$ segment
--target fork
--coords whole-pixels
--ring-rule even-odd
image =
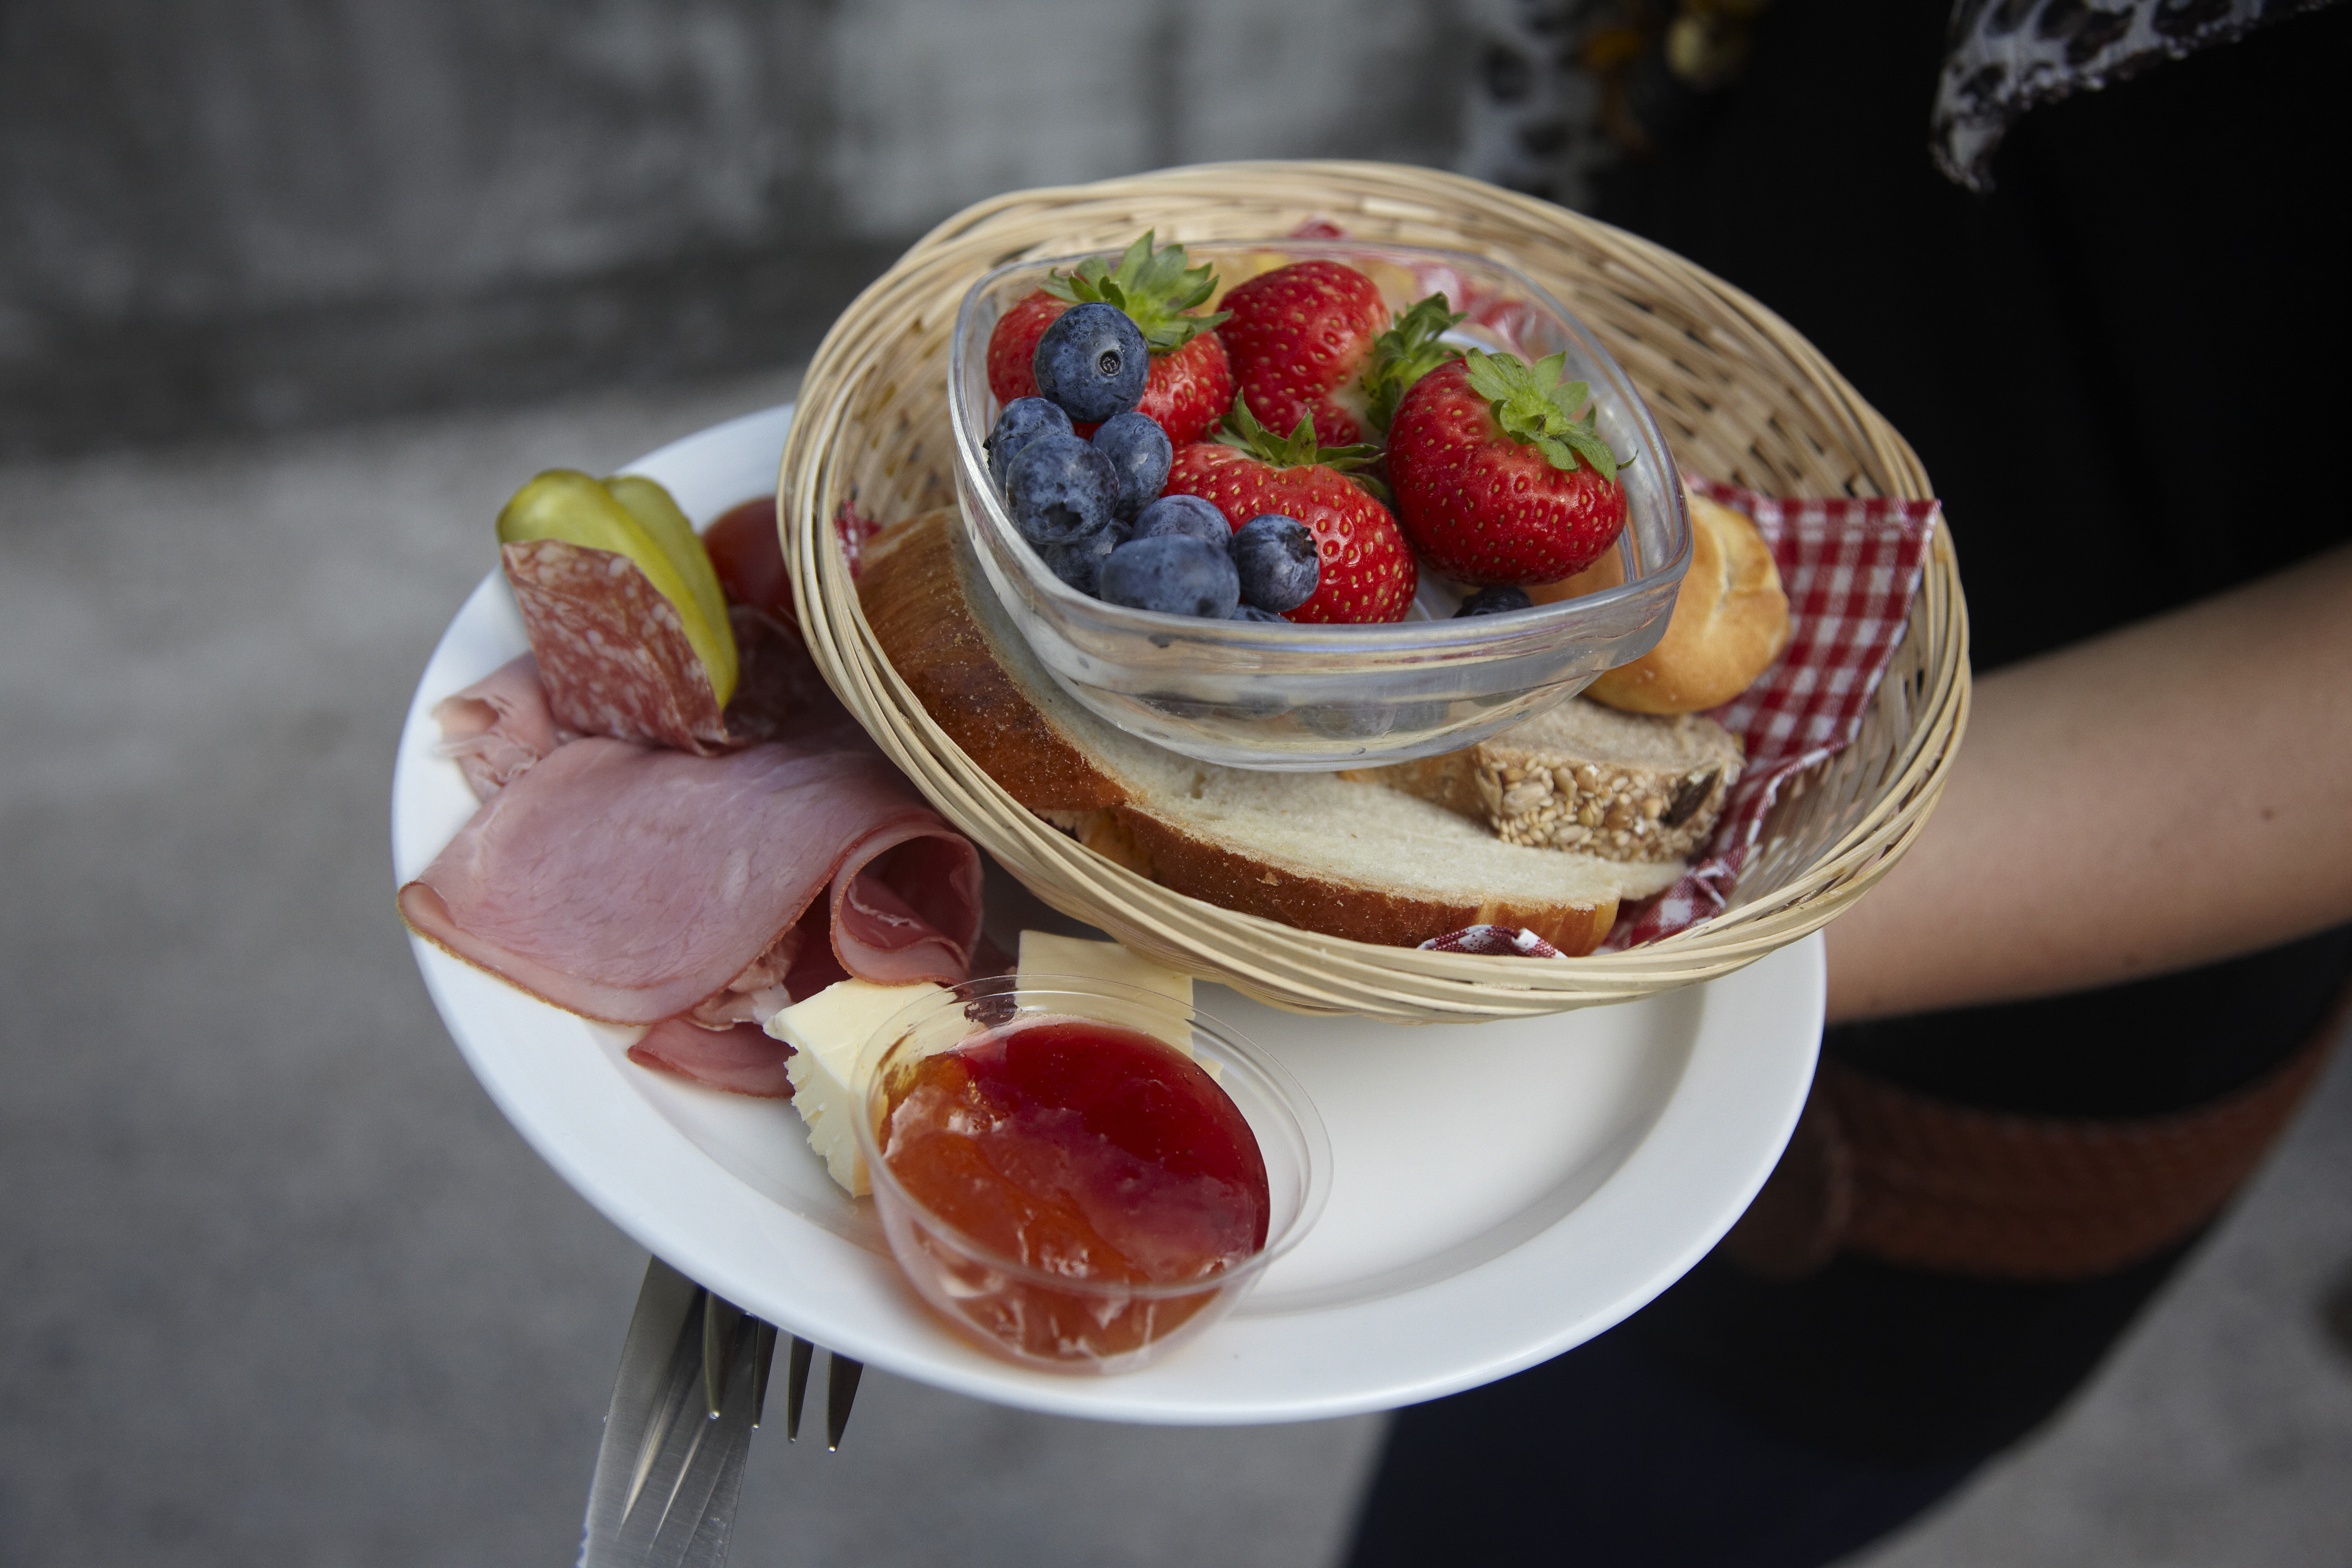
[[[752,1429],[761,1423],[778,1331],[651,1257],[625,1342],[591,1489],[579,1568],[716,1568],[724,1561]],[[828,1354],[826,1426],[828,1450],[838,1448],[863,1370],[861,1363]],[[796,1440],[814,1345],[787,1333],[786,1439]]]

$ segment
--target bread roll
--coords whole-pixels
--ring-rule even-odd
[[[1718,706],[1739,694],[1779,657],[1790,638],[1789,607],[1770,551],[1751,520],[1739,511],[1686,492],[1694,531],[1694,552],[1664,637],[1644,657],[1603,673],[1584,695],[1615,708],[1651,715],[1696,712]],[[1586,573],[1529,592],[1541,604],[1614,586],[1622,578],[1614,552]]]
[[[1199,763],[1136,739],[1097,718],[1058,689],[1008,623],[959,542],[961,522],[951,510],[904,522],[870,544],[857,590],[877,644],[934,721],[1014,799],[1101,855],[1168,888],[1225,909],[1363,942],[1406,946],[1478,922],[1527,928],[1569,954],[1589,952],[1612,929],[1620,899],[1649,895],[1678,879],[1681,865],[1620,865],[1586,855],[1512,847],[1479,825],[1428,801],[1327,773],[1258,773]]]

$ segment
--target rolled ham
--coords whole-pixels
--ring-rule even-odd
[[[962,979],[980,929],[982,877],[977,851],[916,797],[891,766],[868,750],[831,749],[840,731],[793,743],[766,743],[713,758],[589,737],[562,746],[501,788],[398,900],[404,920],[425,939],[565,1010],[619,1024],[651,1024],[688,1013],[720,996],[774,950],[821,896],[828,899],[831,957],[849,974],[886,984]],[[795,954],[795,973],[816,955]]]
[[[766,1035],[757,1025],[742,1024],[716,1031],[680,1018],[657,1023],[626,1054],[639,1066],[668,1071],[730,1092],[755,1097],[790,1099],[793,1091],[786,1070],[794,1047]]]
[[[437,704],[431,711],[444,736],[440,753],[456,762],[477,798],[482,801],[574,736],[556,722],[547,702],[533,656],[526,654]]]

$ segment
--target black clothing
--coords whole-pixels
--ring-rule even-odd
[[[2045,652],[2211,595],[2352,538],[2341,456],[2352,309],[2344,284],[2352,108],[2339,80],[2352,47],[2352,7],[2336,6],[2026,116],[1999,152],[1991,196],[1959,190],[1929,163],[1927,129],[1950,7],[1941,0],[1780,0],[1757,24],[1748,71],[1684,120],[1672,145],[1602,177],[1600,215],[1660,241],[1752,293],[1805,334],[1916,447],[1948,508],[1980,671]],[[1956,1279],[1848,1256],[1793,1284],[1759,1280],[1718,1253],[1610,1336],[1519,1378],[1402,1414],[1367,1509],[1355,1564],[1418,1561],[1753,1565],[1824,1563],[1902,1521],[2046,1416],[2078,1385],[2192,1244],[2100,1279],[2054,1285]],[[2254,1079],[2307,1042],[2352,964],[2352,931],[2337,931],[2267,953],[2097,993],[1831,1030],[1825,1052],[1910,1089],[1993,1110],[2086,1118],[2161,1114],[2206,1102]],[[1526,1486],[1477,1479],[1525,1470]]]
[[[1409,1410],[1395,1427],[1361,1519],[1349,1568],[1528,1568],[1561,1563],[1582,1568],[1799,1568],[1835,1561],[1913,1517],[1966,1479],[1973,1462],[1858,1457],[1780,1432],[1654,1368],[1613,1333],[1524,1374]]]
[[[1809,337],[1914,444],[1943,499],[1962,563],[1976,668],[1988,670],[2157,614],[2300,561],[2352,535],[2339,454],[2352,351],[2352,291],[2344,287],[2352,171],[2352,104],[2338,84],[2352,47],[2352,9],[2325,11],[2027,116],[1999,156],[1997,193],[1975,197],[1939,177],[1927,158],[1920,117],[1943,56],[1946,8],[1933,0],[1824,0],[1779,5],[1759,27],[1754,66],[1683,145],[1617,173],[1601,210],[1756,294]],[[1832,1053],[1900,1083],[1990,1108],[2081,1115],[2154,1113],[2196,1104],[2253,1079],[2304,1042],[2352,956],[2352,934],[2338,933],[2274,953],[2083,997],[1990,1008],[1834,1032]]]
[[[1922,125],[1943,52],[1948,8],[1934,0],[1783,0],[1759,26],[1753,66],[1679,144],[1605,184],[1601,215],[1661,241],[1754,294],[1803,331],[1917,449],[1946,506],[1968,594],[1974,666],[1983,671],[2142,619],[2300,561],[2352,535],[2339,454],[2352,351],[2352,291],[2344,287],[2352,171],[2352,104],[2338,84],[2352,47],[2352,8],[2326,10],[2028,115],[2000,152],[1991,197],[1962,192],[1932,168]],[[2149,1114],[2192,1106],[2252,1079],[2304,1043],[2352,958],[2352,933],[2340,932],[2276,952],[2089,995],[1833,1031],[1829,1052],[1907,1087],[1993,1109],[2076,1115]]]

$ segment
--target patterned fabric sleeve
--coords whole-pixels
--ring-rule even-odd
[[[1467,99],[1459,168],[1477,178],[1583,210],[1592,205],[1595,182],[1624,159],[1652,157],[1668,150],[1712,97],[1736,80],[1747,63],[1751,28],[1771,0],[1469,0],[1465,17],[1474,35],[1474,75]]]
[[[1459,167],[1477,178],[1583,210],[1592,205],[1597,182],[1621,163],[1670,153],[1679,134],[1747,68],[1751,34],[1771,0],[1469,0],[1465,18],[1474,34],[1474,77],[1467,98]],[[1955,0],[1948,47],[1928,117],[1931,155],[1948,178],[1980,195],[1992,189],[1992,159],[2007,132],[2030,110],[2240,37],[2255,28],[2336,4],[2338,0]]]
[[[2010,129],[2030,110],[2138,74],[2169,60],[2232,41],[2256,27],[2323,7],[2336,0],[2126,0],[2094,5],[2087,0],[1958,0],[1931,119],[1931,153],[1947,176],[1978,194],[1990,191],[1992,157]]]

